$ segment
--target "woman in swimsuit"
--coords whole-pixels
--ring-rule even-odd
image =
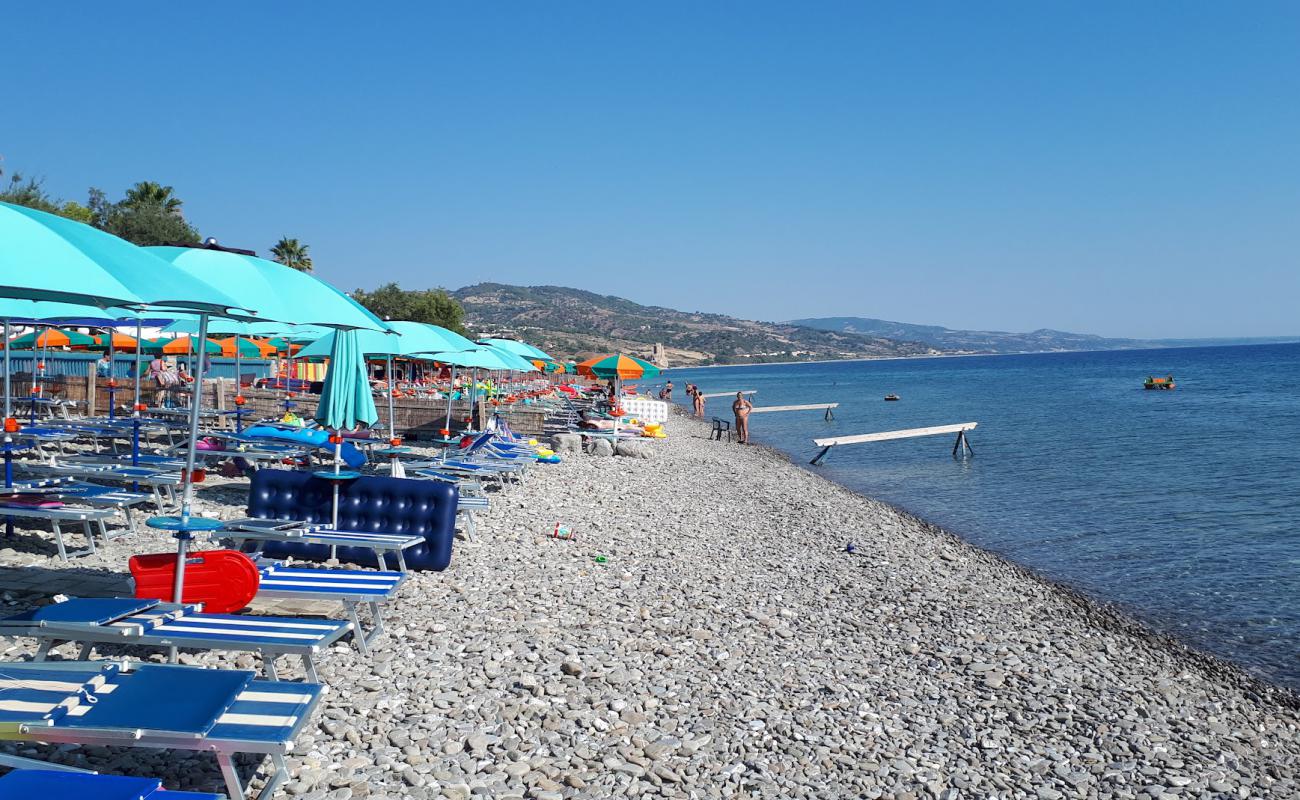
[[[744,444],[748,444],[748,417],[753,406],[744,396],[743,392],[737,392],[736,399],[733,403],[732,407],[735,418],[735,425],[738,443]]]

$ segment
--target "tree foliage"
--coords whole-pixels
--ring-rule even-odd
[[[404,290],[394,281],[367,292],[357,288],[352,297],[382,319],[398,321],[412,321],[437,325],[458,332],[463,330],[464,312],[460,303],[443,289]]]
[[[92,216],[92,225],[141,246],[169,244],[197,244],[200,240],[199,232],[183,218],[179,211],[182,202],[171,194],[171,187],[161,187],[146,181],[133,187],[122,201],[110,202],[101,190],[91,188],[89,206]],[[162,192],[154,192],[152,187],[157,187]]]
[[[274,261],[300,271],[311,272],[313,268],[313,262],[308,253],[309,246],[301,243],[295,238],[282,237],[270,250]]]
[[[89,208],[74,201],[60,201],[50,196],[43,187],[43,181],[35,178],[24,179],[21,174],[15,173],[9,177],[7,185],[0,189],[0,201],[32,208],[87,223],[91,221],[91,213]]]

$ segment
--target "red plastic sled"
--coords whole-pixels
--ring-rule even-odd
[[[190,554],[186,561],[185,582],[181,603],[203,603],[203,610],[210,613],[231,613],[246,607],[257,592],[260,580],[259,572],[250,558],[242,552],[231,550],[212,550]],[[171,553],[132,556],[129,562],[129,569],[136,582],[136,598],[172,601],[176,556]]]

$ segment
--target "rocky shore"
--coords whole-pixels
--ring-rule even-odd
[[[370,660],[341,645],[319,665],[330,692],[290,760],[294,776],[278,797],[488,798],[721,797],[897,798],[1296,797],[1300,722],[1293,696],[1147,634],[1140,627],[886,505],[853,494],[762,448],[709,441],[701,423],[675,416],[667,440],[648,444],[648,458],[578,456],[534,468],[527,483],[496,494],[473,542],[460,541],[448,572],[415,574],[389,612],[389,637]],[[83,748],[34,748],[41,756],[111,771],[165,777],[177,788],[212,788],[219,780],[210,756]],[[2,564],[36,564],[51,571],[124,571],[129,554],[170,550],[170,538],[141,532],[69,567],[17,545],[0,553]],[[229,517],[242,513],[243,490],[217,482],[203,489],[204,510]],[[190,655],[189,663],[251,666],[253,660]],[[9,591],[5,609],[33,603],[35,595]],[[577,536],[561,541],[547,535],[559,520]],[[24,643],[7,648],[9,659],[31,651]]]

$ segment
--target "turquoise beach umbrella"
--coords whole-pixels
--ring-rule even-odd
[[[555,361],[549,354],[530,344],[518,340],[499,338],[480,339],[480,343],[502,349],[527,359],[538,359],[548,361]]]
[[[338,328],[357,328],[383,331],[388,329],[380,319],[342,292],[314,276],[268,260],[232,252],[203,248],[156,246],[143,249],[169,263],[183,274],[201,276],[241,302],[255,303],[260,319],[299,325],[317,325]],[[254,333],[242,331],[230,331],[234,333]]]
[[[330,361],[316,415],[317,421],[331,429],[350,429],[359,424],[367,426],[373,425],[378,419],[369,382],[364,355],[359,345],[356,331],[336,331],[333,340],[333,347],[329,355]]]
[[[407,321],[387,322],[389,327],[397,335],[381,333],[377,331],[358,331],[357,343],[366,356],[410,356],[434,352],[468,350],[476,347],[472,342],[449,330],[437,326]],[[328,333],[305,347],[299,353],[299,357],[324,357],[330,355],[337,334]]]
[[[225,314],[228,309],[255,310],[256,305],[245,306],[215,287],[203,276],[186,275],[169,268],[167,263],[145,249],[83,223],[10,203],[0,203],[0,297],[73,303],[103,307],[113,305],[149,305],[157,307],[186,308]]]

